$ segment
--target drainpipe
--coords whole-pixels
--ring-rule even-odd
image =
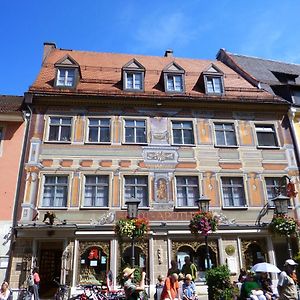
[[[13,221],[11,231],[11,238],[9,252],[9,259],[8,266],[6,271],[5,280],[9,282],[10,277],[11,275],[11,271],[13,255],[14,245],[15,241],[14,240],[16,237],[16,231],[18,211],[19,199],[20,194],[21,182],[23,175],[24,168],[25,158],[27,147],[28,142],[29,132],[32,116],[32,111],[29,105],[27,103],[27,109],[26,109],[22,111],[23,115],[23,118],[26,123],[25,126],[25,132],[23,141],[21,157],[19,167],[16,190],[13,213]]]

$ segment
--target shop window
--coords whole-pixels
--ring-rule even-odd
[[[108,269],[108,256],[100,247],[94,246],[95,247],[90,247],[81,255],[80,260],[80,273],[79,284],[84,285],[88,284],[97,285],[101,285],[106,282],[106,273]]]

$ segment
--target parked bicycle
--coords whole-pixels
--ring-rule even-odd
[[[70,292],[69,286],[60,284],[56,279],[52,280],[58,285],[58,288],[56,293],[54,297],[55,299],[56,300],[68,300],[69,298],[69,290]]]

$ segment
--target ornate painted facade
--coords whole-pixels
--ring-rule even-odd
[[[43,63],[40,73],[26,95],[26,102],[33,110],[25,171],[24,192],[20,200],[20,218],[16,227],[17,237],[13,255],[11,285],[22,286],[31,265],[39,265],[42,282],[41,293],[45,295],[50,291],[52,278],[57,277],[75,290],[77,284],[105,282],[105,274],[111,269],[115,283],[122,262],[130,262],[130,240],[118,241],[113,229],[115,221],[126,216],[125,200],[131,197],[140,199],[139,215],[149,219],[150,229],[147,238],[136,245],[136,263],[146,270],[149,284],[153,289],[159,274],[166,275],[171,259],[176,259],[181,267],[185,255],[189,255],[199,268],[198,284],[203,279],[205,250],[204,237],[191,235],[188,225],[193,214],[197,209],[195,200],[202,194],[211,198],[211,210],[217,213],[221,221],[219,229],[208,236],[212,265],[227,263],[235,277],[241,267],[247,267],[261,259],[280,264],[284,261],[285,240],[273,237],[265,227],[254,225],[258,214],[265,203],[273,198],[280,178],[285,175],[298,179],[298,170],[290,132],[284,120],[289,107],[286,102],[254,87],[221,62],[175,58],[168,53],[162,57],[83,52],[58,49],[52,44],[45,44]],[[269,214],[262,220],[267,223],[273,215]]]

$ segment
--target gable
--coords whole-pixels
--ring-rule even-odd
[[[162,70],[165,72],[172,72],[183,73],[185,72],[183,68],[176,63],[174,62],[173,62],[169,64]]]
[[[204,73],[219,74],[223,74],[223,72],[213,64],[210,64],[204,71]]]
[[[123,66],[123,69],[138,70],[145,70],[144,66],[135,59],[133,59],[131,60]]]
[[[66,55],[55,63],[55,66],[62,66],[75,67],[79,67],[79,64],[71,57],[72,56]]]

